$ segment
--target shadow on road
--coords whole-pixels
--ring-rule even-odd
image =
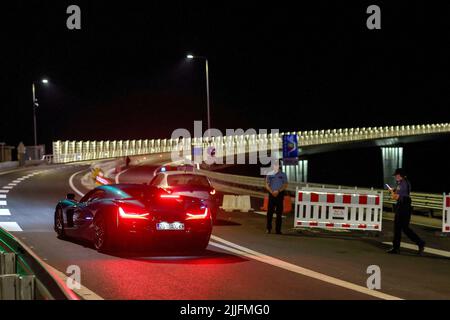
[[[153,263],[193,264],[221,264],[238,263],[247,261],[248,260],[231,254],[208,249],[202,250],[190,250],[189,245],[181,244],[176,242],[171,244],[156,244],[152,247],[147,247],[130,243],[117,250],[103,253],[109,256]],[[96,251],[92,243],[88,241],[72,238],[63,238],[62,241],[70,242],[90,249]]]
[[[214,221],[214,226],[238,226],[242,225],[240,223],[229,220],[221,219],[216,219],[215,223]]]

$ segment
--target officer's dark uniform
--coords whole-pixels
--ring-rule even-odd
[[[276,213],[276,232],[281,233],[283,207],[284,191],[280,191],[276,197],[269,193],[268,207],[267,218],[267,230],[269,233],[272,229],[272,221],[274,210]],[[272,191],[277,191],[281,189],[283,185],[287,183],[287,177],[285,173],[281,171],[279,171],[272,175],[268,175],[266,179],[268,185]]]
[[[392,253],[398,253],[400,247],[401,239],[401,235],[402,231],[415,243],[419,246],[419,252],[421,252],[425,243],[409,226],[411,217],[412,210],[410,193],[411,191],[411,185],[405,176],[401,181],[397,182],[397,187],[396,185],[395,191],[399,196],[399,197],[395,205],[394,234],[393,247],[389,252]],[[403,175],[402,171],[397,170],[396,173],[401,172],[402,177]]]

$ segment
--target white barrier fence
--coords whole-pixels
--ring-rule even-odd
[[[192,145],[201,146],[205,149],[209,147],[215,147],[216,157],[236,154],[252,151],[277,150],[281,148],[282,136],[286,134],[297,134],[299,146],[306,146],[366,140],[441,133],[450,133],[450,123],[440,123],[436,124],[355,128],[319,130],[277,133],[253,133],[248,130],[242,134],[238,134],[219,137],[163,139],[120,140],[108,141],[53,141],[53,163],[62,163],[87,160],[93,160],[126,156],[178,151],[190,150]]]
[[[381,231],[382,227],[383,197],[383,193],[379,191],[365,190],[326,189],[324,188],[305,188],[296,190],[295,207],[294,228],[304,227],[309,228],[324,228],[339,229],[362,230]]]
[[[444,193],[443,209],[442,220],[442,232],[450,232],[450,193],[449,195],[445,195]]]

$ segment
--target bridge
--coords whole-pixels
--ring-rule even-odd
[[[269,150],[278,154],[282,144],[282,136],[286,134],[296,134],[301,149],[299,154],[305,156],[313,153],[326,152],[338,149],[378,145],[382,150],[383,171],[385,183],[394,184],[391,174],[395,168],[402,167],[403,161],[403,149],[399,144],[431,139],[450,132],[450,123],[438,123],[432,124],[372,127],[318,130],[278,133],[243,133],[227,136],[209,136],[189,138],[179,137],[167,139],[151,139],[104,141],[53,141],[53,152],[52,159],[53,163],[67,163],[76,161],[95,160],[109,158],[167,152],[174,152],[183,151],[190,156],[191,146],[198,146],[205,151],[211,146],[216,150],[216,159],[222,159],[228,156]],[[302,159],[297,166],[285,166],[285,171],[291,180],[306,182],[308,175],[308,160]]]

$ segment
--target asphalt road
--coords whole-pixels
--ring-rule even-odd
[[[160,253],[156,255],[138,254],[116,256],[98,253],[87,244],[57,239],[53,230],[53,215],[56,202],[68,192],[73,192],[68,184],[71,177],[76,188],[83,192],[87,191],[79,181],[88,168],[85,164],[70,166],[47,167],[22,170],[0,175],[0,189],[13,183],[0,201],[6,201],[0,207],[9,210],[10,215],[0,215],[0,223],[9,222],[9,227],[17,225],[22,231],[13,232],[50,265],[64,274],[70,265],[80,266],[82,285],[104,299],[388,299],[396,298],[409,299],[450,299],[450,259],[434,255],[416,256],[413,251],[404,250],[402,255],[392,256],[385,253],[386,247],[380,243],[387,239],[342,233],[300,232],[289,229],[293,217],[287,217],[284,222],[285,235],[264,234],[265,217],[254,213],[220,213],[207,251],[201,256],[186,255],[182,253]],[[140,166],[133,167],[120,175],[120,182],[146,182],[151,178],[158,163],[146,163]],[[371,264],[381,267],[381,290],[366,289],[367,269]],[[433,231],[414,227],[424,236],[441,249],[448,245],[448,238],[436,240]],[[41,172],[23,180],[17,180],[34,172]],[[390,229],[389,222],[385,222],[383,228]]]

